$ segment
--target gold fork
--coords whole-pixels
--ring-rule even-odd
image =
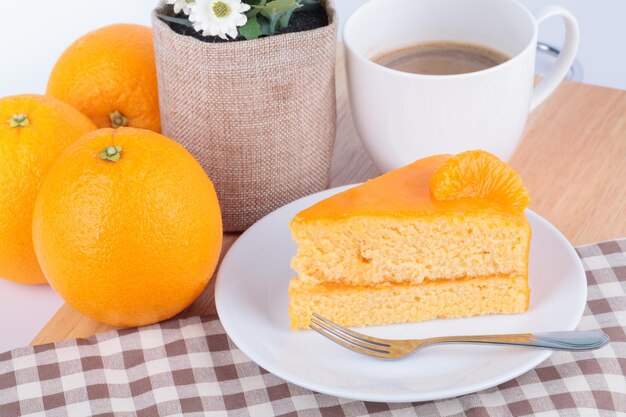
[[[397,359],[413,353],[423,348],[435,345],[460,343],[467,344],[484,344],[503,345],[572,351],[581,351],[598,349],[608,344],[610,340],[608,335],[599,331],[566,331],[539,333],[463,336],[436,337],[424,339],[394,340],[378,338],[359,333],[337,324],[313,312],[310,328],[331,340],[350,350],[369,356],[386,359]]]

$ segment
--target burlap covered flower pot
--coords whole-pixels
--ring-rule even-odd
[[[269,212],[297,198],[325,189],[328,185],[330,164],[335,135],[336,121],[334,72],[337,18],[331,1],[324,4],[330,25],[313,30],[269,36],[254,40],[219,43],[209,43],[176,33],[153,13],[152,20],[154,32],[162,132],[187,148],[201,164],[215,185],[221,206],[225,231],[242,231]]]

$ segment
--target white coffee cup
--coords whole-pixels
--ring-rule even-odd
[[[513,0],[371,0],[353,13],[345,24],[343,35],[345,46],[349,93],[352,112],[359,135],[370,156],[381,171],[386,172],[428,155],[460,152],[471,149],[484,149],[508,161],[521,140],[528,113],[544,101],[556,88],[566,75],[575,58],[579,36],[578,25],[572,14],[560,6],[548,5],[532,13]],[[380,53],[425,41],[458,41],[487,46],[512,57],[502,64],[477,72],[453,75],[423,75],[397,71],[372,62],[371,57]],[[564,46],[554,66],[538,85],[533,88],[538,24],[551,16],[561,16],[565,22],[566,34]]]

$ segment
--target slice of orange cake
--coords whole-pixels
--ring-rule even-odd
[[[374,325],[502,313],[518,313],[527,311],[530,293],[528,286],[528,258],[531,230],[523,210],[529,203],[528,193],[517,173],[496,157],[484,151],[470,151],[455,156],[441,155],[425,158],[326,199],[298,213],[289,225],[299,250],[291,263],[298,275],[289,285],[289,313],[293,330],[307,328],[313,311],[339,324],[354,326]]]

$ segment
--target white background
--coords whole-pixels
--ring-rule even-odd
[[[85,32],[104,25],[121,22],[150,24],[149,14],[157,0],[100,0],[96,1],[76,0],[0,0],[0,8],[3,17],[0,29],[0,96],[29,92],[44,93],[48,75],[56,59],[69,44]],[[626,89],[626,0],[520,0],[531,10],[543,4],[556,3],[565,6],[577,16],[581,29],[581,40],[578,58],[584,69],[584,82],[617,88]],[[556,19],[542,24],[539,39],[560,46],[562,38],[561,22]],[[365,0],[335,0],[341,22]]]
[[[157,0],[0,0],[2,23],[0,27],[0,97],[23,93],[44,93],[48,75],[57,58],[67,46],[84,33],[99,27],[114,23],[133,23],[150,24],[150,12]],[[626,1],[622,0],[520,0],[530,9],[552,2],[565,6],[578,18],[581,29],[581,40],[578,58],[584,70],[583,82],[617,88],[626,89]],[[62,302],[48,286],[31,287],[17,285],[0,279],[0,351],[27,344],[60,306]],[[557,19],[541,25],[539,40],[559,46],[562,40],[562,24]],[[335,0],[341,22],[365,0]]]

